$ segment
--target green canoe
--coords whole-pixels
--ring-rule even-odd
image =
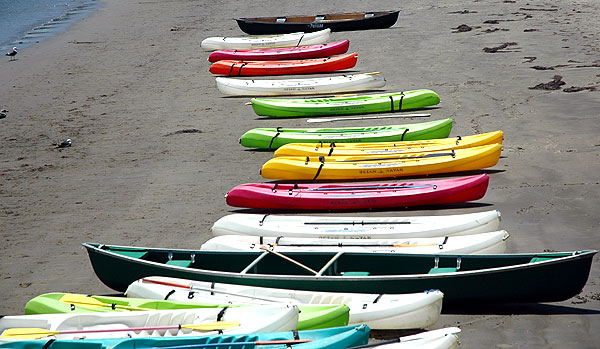
[[[222,304],[211,304],[171,301],[165,300],[151,300],[139,298],[114,297],[106,296],[88,296],[79,294],[57,293],[47,293],[34,298],[27,303],[25,309],[25,314],[81,313],[92,312],[127,311],[165,310],[199,308],[222,308],[240,305]],[[297,330],[309,330],[343,326],[348,325],[349,315],[349,308],[345,305],[298,305],[300,311]]]
[[[265,149],[276,149],[286,144],[295,143],[358,143],[381,142],[408,141],[447,138],[452,128],[453,119],[445,119],[413,124],[381,126],[353,127],[343,128],[255,128],[244,133],[240,139],[240,144],[246,147]]]
[[[395,112],[423,108],[433,106],[438,104],[440,100],[438,94],[433,91],[425,89],[416,90],[393,93],[367,95],[345,96],[325,98],[316,98],[282,99],[252,98],[250,102],[256,114],[260,116],[279,117],[292,117],[338,115]]]
[[[310,271],[268,251],[260,252],[225,252],[150,248],[84,243],[94,270],[99,279],[110,288],[123,291],[133,282],[146,276],[165,276],[195,280],[266,287],[335,292],[375,293],[410,293],[437,288],[444,293],[444,305],[455,304],[556,302],[566,300],[578,294],[586,284],[596,250],[547,253],[476,255],[422,255],[393,253],[329,252],[288,252],[286,256],[307,267]]]

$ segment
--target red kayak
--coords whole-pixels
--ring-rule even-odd
[[[210,68],[210,72],[214,74],[233,76],[272,75],[304,74],[329,72],[352,68],[356,65],[358,53],[351,53],[349,54],[341,55],[324,58],[297,60],[263,61],[253,61],[221,60],[213,63]]]
[[[211,62],[215,62],[221,60],[242,60],[246,61],[269,60],[275,60],[306,59],[332,56],[347,53],[349,46],[349,40],[342,41],[319,45],[313,45],[292,47],[280,48],[256,49],[246,50],[220,50],[212,52],[207,59]]]
[[[253,183],[240,185],[235,187],[226,194],[226,201],[228,205],[238,207],[268,209],[319,210],[350,210],[432,205],[455,203],[477,200],[484,196],[488,186],[490,176],[486,174],[441,180],[376,183],[311,184],[285,184]]]

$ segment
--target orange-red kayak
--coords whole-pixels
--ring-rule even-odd
[[[356,65],[358,53],[351,53],[349,54],[341,55],[324,58],[299,60],[255,61],[223,60],[211,64],[210,73],[221,75],[236,76],[269,75],[281,75],[298,74],[319,73],[335,71],[352,68]]]

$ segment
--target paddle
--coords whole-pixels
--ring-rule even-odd
[[[302,224],[307,225],[384,225],[405,224],[414,224],[409,221],[387,222],[377,222],[355,221],[323,221],[321,222],[305,222]]]
[[[293,263],[307,270],[316,275],[318,274],[318,272],[308,267],[293,259],[278,252],[270,250],[267,246],[262,246],[259,248],[268,252],[276,255]]]
[[[434,243],[424,244],[361,244],[357,243],[347,244],[342,243],[322,244],[284,244],[278,243],[280,244],[274,244],[271,246],[295,247],[421,247],[434,246],[439,244]]]
[[[160,346],[160,348],[165,349],[176,349],[197,348],[199,349],[215,347],[247,346],[274,345],[285,345],[288,347],[295,344],[299,344],[303,343],[312,342],[312,340],[308,339],[299,339],[295,340],[273,340],[265,341],[243,342],[234,342],[212,343],[195,344],[185,345],[164,346]]]
[[[156,310],[156,309],[137,307],[132,306],[120,305],[115,303],[107,304],[109,303],[104,303],[90,296],[79,295],[75,294],[66,294],[61,297],[60,301],[66,303],[87,305],[99,307],[109,307],[113,309],[119,309],[135,311],[145,311]]]
[[[41,328],[11,328],[4,331],[0,337],[0,338],[26,340],[27,339],[37,339],[55,335],[89,333],[122,332],[129,331],[134,332],[143,331],[166,330],[176,329],[178,330],[186,328],[196,331],[208,331],[223,330],[240,326],[240,322],[236,321],[219,321],[215,322],[199,324],[179,325],[161,326],[139,327],[104,329],[93,329],[54,331]]]
[[[381,115],[373,116],[351,117],[328,118],[308,119],[307,120],[308,123],[333,122],[336,121],[357,120],[376,119],[391,118],[414,117],[428,117],[432,114],[403,114],[401,115]]]
[[[381,161],[403,160],[412,159],[419,159],[439,157],[449,156],[456,157],[456,154],[454,150],[450,150],[452,151],[448,153],[426,153],[425,155],[403,156],[397,156],[377,158],[370,158],[368,157],[364,158],[341,160],[334,160],[329,162],[358,162]]]

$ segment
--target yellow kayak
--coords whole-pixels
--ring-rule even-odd
[[[283,145],[274,152],[274,157],[293,156],[376,156],[384,156],[420,152],[426,152],[468,148],[473,147],[497,143],[502,145],[503,139],[503,131],[496,131],[487,133],[461,137],[410,141],[386,142],[354,143],[295,143]]]
[[[399,177],[457,172],[477,170],[493,166],[498,162],[500,156],[502,144],[494,144],[462,149],[404,154],[396,154],[389,156],[362,156],[298,157],[276,157],[266,162],[261,169],[261,175],[268,179],[293,180],[349,180]]]

